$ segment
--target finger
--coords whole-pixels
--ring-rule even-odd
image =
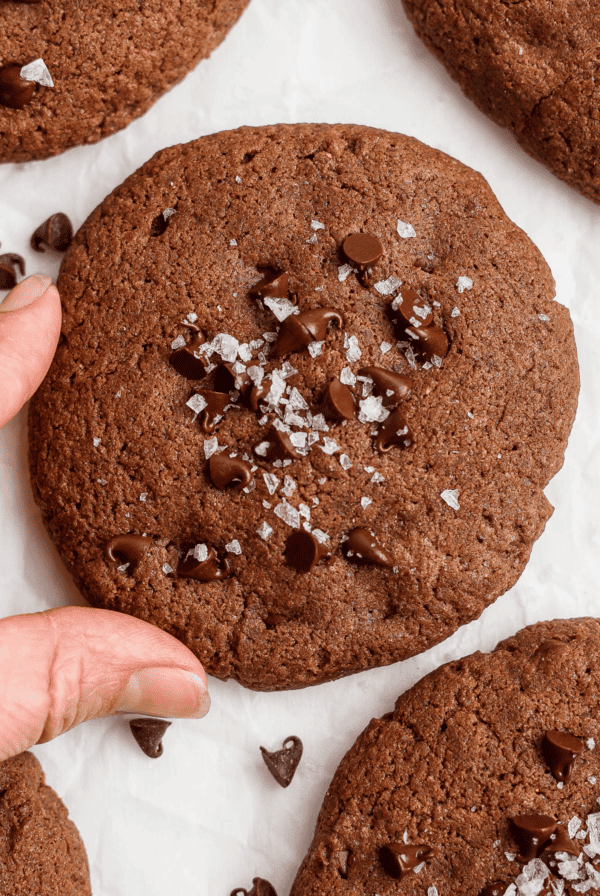
[[[200,718],[207,713],[210,705],[204,670],[193,654],[179,641],[156,627],[128,615],[106,610],[69,607],[39,613],[9,617],[0,621],[0,707],[0,761],[21,752],[36,743],[46,742],[86,720],[122,712],[134,712],[153,716]]]
[[[61,311],[59,295],[50,278],[40,274],[34,274],[24,280],[11,290],[0,305],[0,427],[10,420],[37,389],[49,368],[59,338],[61,319]]]

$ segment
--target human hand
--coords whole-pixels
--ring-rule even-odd
[[[125,712],[164,717],[202,718],[210,706],[204,670],[193,654],[175,638],[143,621],[112,611],[74,607],[0,619],[0,761],[23,751],[34,744],[46,742],[87,719]],[[61,312],[59,296],[49,277],[34,274],[12,290],[0,305],[0,427],[11,419],[39,386],[50,365],[60,333]]]

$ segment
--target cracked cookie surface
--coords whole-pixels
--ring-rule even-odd
[[[30,405],[30,463],[34,493],[51,536],[82,592],[92,604],[131,613],[167,629],[194,651],[210,674],[264,690],[306,686],[409,657],[437,643],[471,620],[518,579],[552,509],[541,491],[560,466],[577,403],[578,367],[568,310],[553,301],[554,285],[546,263],[524,233],[507,219],[482,176],[412,138],[359,126],[285,125],[221,133],[162,151],[113,192],[88,218],[65,257],[58,282],[64,309],[62,340],[49,375]],[[418,342],[398,332],[402,291],[425,318],[405,330],[436,333],[448,354],[425,361]],[[363,232],[380,240],[381,252],[370,274],[352,266],[340,248],[349,234]]]

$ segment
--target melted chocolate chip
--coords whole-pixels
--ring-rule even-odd
[[[376,264],[383,254],[383,246],[379,238],[371,234],[355,233],[348,236],[342,244],[342,252],[348,262],[358,269],[358,280],[366,288],[370,286],[371,280],[369,273],[369,269]]]
[[[152,540],[149,536],[130,534],[126,534],[113,537],[105,544],[105,554],[108,560],[114,565],[129,564],[131,570],[135,568],[144,558],[150,546]]]
[[[405,334],[412,340],[416,342],[416,349],[421,357],[427,362],[432,362],[434,358],[444,359],[449,349],[449,340],[444,330],[440,327],[433,325],[426,327],[410,327],[405,330]]]
[[[253,382],[245,371],[239,373],[235,373],[232,364],[223,362],[217,368],[215,372],[215,387],[216,391],[228,393],[234,390],[239,391],[242,395],[246,396],[253,386]]]
[[[539,854],[539,858],[543,861],[552,872],[559,874],[558,868],[560,861],[557,857],[557,853],[565,852],[578,858],[580,852],[579,848],[570,838],[566,829],[559,823],[555,832],[546,843]]]
[[[238,457],[230,457],[226,451],[212,454],[209,460],[209,470],[212,482],[218,489],[223,490],[227,488],[240,489],[247,486],[250,482],[252,477],[251,468],[250,464]]]
[[[300,456],[294,447],[289,436],[273,427],[269,431],[267,435],[267,441],[269,441],[269,447],[266,454],[266,460],[270,462],[277,460],[298,459]]]
[[[359,376],[368,376],[373,380],[377,394],[383,398],[383,405],[386,407],[396,406],[399,402],[407,398],[411,391],[412,384],[410,378],[398,372],[384,368],[375,366],[371,366],[360,369],[358,372]]]
[[[73,228],[70,219],[63,213],[57,213],[52,215],[35,230],[30,240],[31,246],[35,251],[44,252],[44,245],[49,247],[56,251],[63,252],[67,250],[71,244],[73,236]]]
[[[329,325],[333,323],[341,328],[344,322],[342,316],[334,309],[330,307],[319,307],[300,313],[297,318],[309,332],[314,340],[321,341],[325,339]]]
[[[249,292],[251,296],[256,296],[260,298],[286,298],[288,294],[288,290],[289,278],[286,272],[269,274],[252,287]]]
[[[542,744],[542,751],[554,778],[559,781],[568,781],[570,777],[574,760],[584,750],[584,744],[580,739],[566,732],[552,730],[546,732]]]
[[[163,753],[162,738],[167,729],[172,723],[163,719],[145,718],[139,718],[130,721],[130,726],[133,736],[144,753],[151,758],[159,758]]]
[[[375,438],[375,447],[378,452],[382,453],[386,453],[394,446],[399,446],[403,448],[410,447],[414,442],[413,434],[409,428],[403,415],[397,407],[389,415],[380,427]]]
[[[549,816],[538,814],[517,816],[511,820],[512,833],[520,851],[516,859],[520,862],[526,863],[537,857],[538,853],[544,846],[556,829],[558,822]]]
[[[398,299],[397,308],[398,329],[401,335],[408,327],[429,327],[433,321],[433,317],[432,312],[426,301],[419,296],[415,291],[409,288],[403,288]]]
[[[249,402],[250,407],[254,412],[258,411],[259,402],[267,396],[271,387],[271,382],[265,380],[259,385],[254,385],[250,391]]]
[[[285,557],[287,565],[301,573],[306,573],[311,572],[315,565],[321,560],[332,556],[325,545],[320,543],[311,533],[304,531],[296,531],[289,536],[286,545]]]
[[[388,553],[384,550],[375,537],[369,530],[361,527],[357,527],[350,531],[347,540],[344,545],[348,559],[360,562],[368,563],[388,568],[394,567],[394,562]]]
[[[217,424],[223,415],[226,407],[230,402],[229,395],[225,393],[208,390],[198,390],[197,394],[201,396],[207,403],[206,408],[200,412],[199,421],[204,432],[209,433],[213,432]]]
[[[325,417],[331,420],[347,420],[354,419],[357,415],[357,406],[351,391],[346,385],[342,384],[340,380],[336,377],[328,384],[322,398],[322,410]]]
[[[20,77],[20,72],[23,66],[19,64],[11,64],[0,69],[0,105],[16,109],[20,109],[29,104],[32,100],[37,86],[36,82],[27,80]]]
[[[480,892],[480,896],[503,896],[510,885],[507,883],[499,882],[495,882],[487,886]]]
[[[319,307],[302,312],[297,315],[289,315],[283,322],[271,353],[273,357],[281,357],[294,352],[303,350],[313,341],[324,341],[329,324],[335,322],[339,327],[343,326],[343,318],[335,309],[327,307]]]
[[[177,568],[177,575],[184,578],[188,578],[203,582],[209,582],[226,578],[229,574],[230,570],[227,560],[220,562],[215,550],[212,546],[208,546],[208,557],[204,560],[197,560],[190,551],[185,558],[179,561]]]
[[[412,845],[396,842],[391,842],[379,850],[379,860],[386,874],[396,880],[402,880],[405,874],[411,871],[420,864],[428,859],[432,852],[430,847],[423,845]]]
[[[193,336],[187,345],[172,352],[169,358],[169,362],[176,372],[187,379],[194,380],[202,379],[206,374],[207,363],[199,351],[200,346],[204,344],[205,340],[202,334],[198,333]]]
[[[13,253],[0,254],[0,289],[12,289],[16,284],[16,268],[20,271],[21,276],[25,276],[25,262],[21,255]]]
[[[289,786],[295,773],[301,758],[303,750],[303,745],[301,740],[296,736],[289,736],[283,743],[282,749],[271,753],[261,746],[260,749],[266,765],[272,775],[280,786],[285,787]]]
[[[253,885],[250,892],[243,888],[237,888],[232,891],[231,892],[230,896],[257,896],[278,896],[272,884],[267,880],[259,878],[253,878]]]

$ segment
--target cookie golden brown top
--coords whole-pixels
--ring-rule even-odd
[[[392,713],[372,721],[343,759],[326,794],[311,846],[292,887],[291,896],[334,896],[359,893],[368,896],[557,896],[600,892],[600,704],[600,622],[585,618],[536,624],[501,643],[490,655],[475,654],[434,671],[399,698]]]
[[[31,409],[31,468],[34,491],[50,533],[83,592],[92,603],[149,619],[185,641],[212,674],[258,689],[298,688],[408,657],[447,637],[515,583],[552,509],[541,491],[560,466],[576,406],[579,373],[567,309],[553,302],[553,280],[537,249],[504,214],[483,178],[456,161],[407,137],[357,126],[291,125],[221,133],[159,153],[104,201],[83,226],[66,256],[58,283],[64,302],[63,337],[54,364]],[[375,241],[365,246],[346,239],[359,233]]]
[[[117,4],[96,0],[27,0],[0,0],[0,162],[17,162],[53,156],[73,146],[92,143],[120,129],[145,111],[220,43],[246,7],[248,0],[122,0]]]

